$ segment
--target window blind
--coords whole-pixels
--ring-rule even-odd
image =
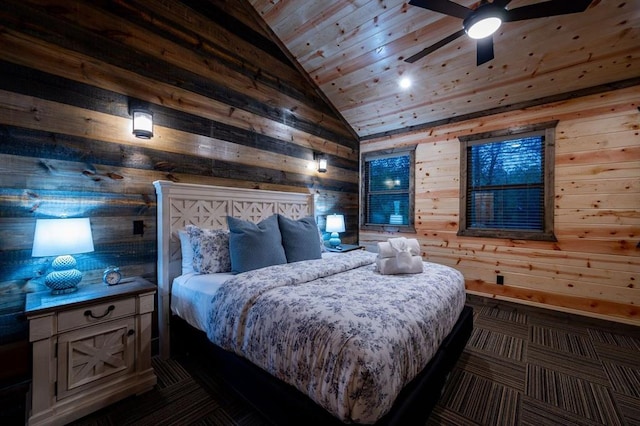
[[[544,231],[544,172],[545,168],[544,147],[544,135],[495,142],[471,144],[467,149],[467,199],[466,203],[467,225],[468,229],[503,229],[533,231]]]
[[[410,154],[405,154],[370,158],[365,160],[365,191],[367,195],[366,204],[366,224],[374,224],[409,225],[409,219],[410,197],[409,198],[411,161]]]

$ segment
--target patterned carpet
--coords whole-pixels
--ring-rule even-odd
[[[468,296],[468,302],[475,310],[474,332],[446,387],[427,425],[586,425],[629,426],[640,425],[640,328],[564,314],[472,296]],[[188,360],[167,360],[153,359],[158,381],[156,389],[140,396],[127,399],[77,421],[72,425],[267,425],[260,415],[233,394],[216,378],[205,373],[202,367]]]

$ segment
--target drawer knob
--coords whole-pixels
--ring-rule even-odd
[[[135,334],[135,331],[133,329],[129,329],[127,333],[128,336],[131,336]]]
[[[90,317],[96,319],[100,319],[106,317],[109,313],[115,309],[115,305],[109,305],[106,311],[101,315],[94,315],[91,310],[86,310],[84,313],[85,316]]]

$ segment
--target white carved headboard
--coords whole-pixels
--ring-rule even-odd
[[[312,195],[308,193],[299,193],[178,183],[167,181],[154,181],[157,197],[157,246],[158,318],[160,345],[160,353],[163,358],[169,358],[170,336],[169,331],[171,286],[173,279],[181,274],[181,252],[177,231],[185,228],[186,225],[191,224],[210,229],[227,229],[226,217],[230,216],[254,222],[258,222],[276,213],[295,219],[313,215],[314,204]]]

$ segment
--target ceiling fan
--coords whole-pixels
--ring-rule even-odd
[[[477,39],[477,66],[494,59],[493,40],[493,34],[500,26],[502,22],[511,22],[560,15],[582,12],[590,5],[593,0],[551,0],[512,9],[505,9],[512,0],[494,0],[490,2],[486,0],[481,0],[479,6],[474,10],[448,0],[410,0],[409,4],[438,12],[447,15],[463,19],[463,28],[447,37],[406,59],[407,63],[413,63],[465,34],[472,38]]]

